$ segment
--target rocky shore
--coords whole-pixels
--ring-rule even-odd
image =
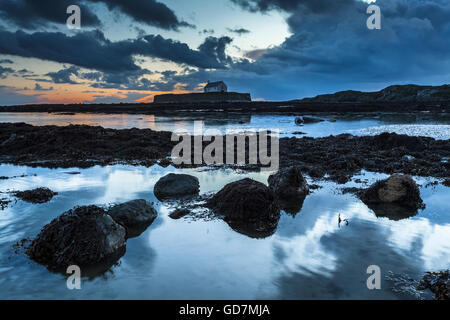
[[[139,164],[151,166],[158,160],[166,158],[172,149],[172,144],[170,140],[171,132],[158,132],[147,129],[128,129],[122,130],[106,129],[98,126],[72,125],[63,127],[55,126],[34,126],[23,123],[1,123],[0,128],[0,162],[20,165],[37,166],[53,168],[60,167],[64,168],[75,167],[85,168],[97,165],[105,165],[117,163]]]
[[[425,137],[415,137],[390,133],[384,133],[379,135],[358,137],[347,134],[314,139],[306,137],[301,139],[295,138],[280,139],[280,167],[298,166],[304,172],[315,178],[323,178],[326,174],[330,180],[340,183],[345,183],[350,180],[352,176],[364,169],[368,171],[379,172],[389,174],[400,173],[418,176],[426,176],[447,179],[450,175],[450,140],[437,140]]]
[[[354,136],[346,134],[321,138],[280,138],[280,168],[286,168],[295,166],[313,178],[331,180],[340,183],[345,183],[362,170],[391,174],[400,173],[415,176],[426,176],[438,178],[448,181],[450,174],[450,140],[436,140],[431,138],[384,133],[376,136]],[[175,143],[171,141],[171,133],[153,131],[149,129],[134,129],[118,130],[87,126],[34,126],[22,123],[10,124],[0,124],[0,162],[21,165],[49,167],[79,167],[84,168],[96,165],[123,164],[150,166],[157,163],[165,167],[171,163],[168,157]],[[253,165],[239,168],[246,170],[259,169]]]

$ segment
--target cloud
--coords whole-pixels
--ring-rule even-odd
[[[56,1],[52,0],[1,0],[0,11],[0,16],[2,20],[13,24],[19,27],[30,30],[44,27],[50,25],[48,23],[65,24],[68,17],[66,11],[68,6],[79,3],[81,1],[65,0],[60,0]],[[82,22],[84,26],[100,26],[100,21],[97,16],[93,13],[89,7],[81,5],[82,9]]]
[[[16,105],[20,105],[32,103],[37,103],[38,101],[42,101],[42,99],[38,96],[40,95],[25,95],[18,92],[16,88],[11,87],[7,86],[1,86],[0,84],[0,104],[1,106]]]
[[[0,17],[5,21],[22,28],[30,30],[40,28],[47,26],[51,23],[58,24],[65,24],[68,16],[66,11],[69,6],[74,4],[80,6],[82,15],[82,26],[100,26],[101,22],[89,4],[92,3],[102,3],[107,6],[109,10],[115,10],[132,18],[134,21],[168,30],[177,30],[181,27],[195,27],[183,21],[180,21],[173,11],[164,4],[153,0],[129,0],[125,1],[121,0],[86,0],[82,1],[64,0],[1,0],[0,13]]]
[[[214,29],[204,29],[198,32],[200,33],[198,34],[203,35],[207,34],[211,35],[215,33]]]
[[[254,12],[260,11],[261,12],[266,12],[272,10],[280,10],[288,12],[293,12],[299,9],[306,9],[314,13],[326,12],[330,12],[336,10],[337,8],[347,6],[355,1],[360,1],[358,0],[341,0],[337,1],[333,0],[230,0],[234,3],[249,11]]]
[[[210,36],[206,38],[204,42],[199,46],[198,50],[202,53],[209,57],[212,57],[221,64],[224,65],[228,64],[232,62],[230,57],[225,53],[226,46],[230,44],[233,40],[229,37],[221,37],[219,38]]]
[[[250,30],[243,28],[237,28],[231,29],[233,28],[227,28],[227,29],[229,32],[234,33],[240,36],[241,36],[245,34],[249,34],[250,32]]]
[[[158,58],[201,68],[224,68],[229,60],[224,53],[225,47],[232,40],[227,37],[220,38],[208,37],[198,50],[193,50],[186,44],[170,39],[166,39],[159,35],[150,35],[140,38],[113,42],[105,38],[104,34],[99,31],[91,31],[79,32],[72,36],[57,32],[37,32],[30,34],[20,31],[12,32],[0,30],[0,54],[7,54],[71,64],[77,66],[105,72],[121,72],[136,71],[141,69],[135,62],[134,56],[139,55]]]
[[[52,91],[53,89],[53,87],[45,88],[43,88],[40,84],[36,83],[34,89],[36,91]]]
[[[255,60],[259,58],[269,50],[267,49],[254,49],[256,50],[251,50],[246,52],[244,56],[250,59]]]
[[[73,76],[78,76],[79,71],[79,67],[72,66],[71,67],[64,69],[62,69],[56,72],[50,72],[45,75],[50,77],[54,83],[60,83],[58,84],[65,83],[72,84],[76,84],[78,83],[70,78]]]
[[[10,68],[6,67],[4,67],[0,66],[0,79],[4,79],[10,74],[14,72],[14,70]]]
[[[248,79],[254,79],[247,82],[252,93],[272,99],[294,98],[347,89],[367,90],[376,90],[394,83],[440,84],[447,81],[450,70],[450,56],[448,52],[448,40],[450,36],[450,2],[440,0],[379,0],[375,3],[381,8],[382,30],[368,30],[366,26],[368,4],[358,0],[329,1],[325,0],[231,0],[245,9],[254,12],[266,12],[272,10],[281,10],[288,14],[286,20],[292,35],[281,44],[267,50],[252,63],[241,61],[232,65],[230,72],[240,75],[243,84]],[[257,52],[250,52],[249,58],[254,58]],[[263,93],[265,84],[267,93]]]
[[[84,101],[84,103],[97,104],[104,104],[125,103],[137,103],[137,100],[145,97],[149,95],[145,93],[137,93],[129,92],[131,93],[127,93],[126,97],[124,98],[116,96],[109,96],[97,95],[93,97],[96,99],[89,101]]]
[[[128,1],[120,0],[87,0],[93,2],[100,2],[105,4],[110,9],[115,9],[139,22],[164,29],[171,30],[178,30],[179,27],[190,27],[194,28],[194,26],[183,21],[180,21],[173,11],[164,4],[153,0],[126,0]]]

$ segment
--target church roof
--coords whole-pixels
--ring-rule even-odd
[[[224,84],[224,85],[226,84],[222,81],[218,81],[216,82],[210,82],[204,87],[207,88],[216,87],[220,85],[220,84]]]

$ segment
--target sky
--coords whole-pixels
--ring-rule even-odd
[[[449,83],[450,65],[450,1],[444,0],[165,0],[0,0],[0,105],[12,105],[38,103],[96,103],[151,102],[155,94],[196,92],[201,90],[207,81],[225,81],[230,91],[251,93],[253,100],[289,100],[346,90],[376,91],[393,84],[439,85]],[[381,12],[381,29],[370,30],[366,24],[370,2],[378,6]],[[68,7],[75,4],[81,8],[81,24],[79,29],[69,29],[66,24]]]

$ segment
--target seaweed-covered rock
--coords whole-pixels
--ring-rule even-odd
[[[426,274],[420,282],[417,288],[419,290],[423,290],[428,289],[435,294],[435,300],[450,300],[450,281],[449,270],[438,272],[427,272]]]
[[[37,188],[35,189],[23,191],[15,192],[14,195],[24,201],[34,203],[44,203],[50,201],[53,197],[53,196],[57,195],[57,192],[53,192],[53,191],[47,188]]]
[[[295,167],[288,167],[290,168],[281,169],[276,173],[268,177],[269,188],[275,193],[281,208],[288,213],[295,214],[301,210],[305,197],[309,192],[309,188],[306,180],[303,176],[299,168]]]
[[[191,213],[189,209],[176,209],[176,210],[169,214],[169,217],[175,220],[179,219]]]
[[[360,198],[368,207],[374,211],[377,216],[387,217],[393,220],[400,220],[417,214],[417,210],[425,207],[420,196],[420,191],[414,180],[409,176],[396,174],[384,180],[378,181],[368,188],[359,193]]]
[[[224,216],[224,220],[235,230],[246,235],[257,238],[266,237],[272,234],[276,229],[280,216],[280,211],[276,201],[274,193],[265,185],[252,179],[248,178],[234,182],[228,184],[210,199],[207,201],[207,206],[217,213]]]
[[[44,227],[38,235],[31,243],[26,252],[29,257],[39,263],[47,266],[50,270],[63,271],[70,265],[77,265],[81,267],[86,267],[93,266],[97,264],[112,264],[124,254],[126,246],[126,231],[124,227],[114,221],[102,208],[95,206],[85,206],[81,207],[77,207],[64,213]]]
[[[198,194],[200,187],[198,178],[190,175],[184,174],[177,174],[171,173],[161,178],[155,185],[154,188],[154,193],[156,197],[160,200],[168,199],[172,199],[186,196]]]
[[[129,238],[138,236],[148,228],[157,217],[157,211],[147,201],[142,199],[138,199],[119,204],[115,206],[108,210],[108,214],[118,223],[125,227],[127,231],[127,237]]]
[[[405,135],[401,135],[394,133],[388,133],[386,132],[374,137],[374,143],[381,149],[392,149],[398,147],[403,147],[411,151],[423,151],[427,147],[425,140],[421,137],[411,136]]]

